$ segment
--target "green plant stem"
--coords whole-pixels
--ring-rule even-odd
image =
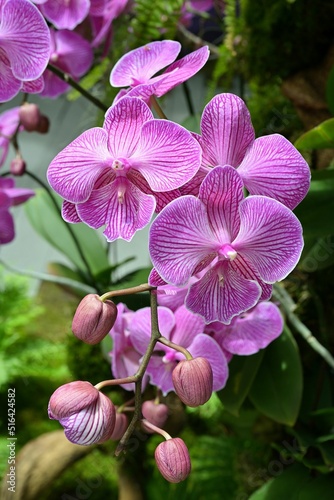
[[[133,294],[143,292],[155,290],[155,286],[154,288],[146,283],[137,286],[119,290],[114,290],[107,292],[100,296],[100,298],[103,302],[108,299],[115,297]]]
[[[161,336],[158,323],[157,300],[156,290],[150,290],[151,314],[151,336],[149,344],[135,376],[137,380],[135,383],[135,407],[132,419],[125,433],[121,439],[115,451],[115,455],[117,456],[125,449],[126,445],[136,426],[138,421],[142,418],[141,410],[142,398],[142,380],[146,371],[147,366],[151,357],[156,344]]]
[[[48,63],[47,69],[48,69],[65,82],[69,84],[73,88],[79,92],[84,97],[91,102],[98,108],[105,112],[108,108],[104,103],[95,97],[76,82],[69,74],[65,73],[53,65]]]
[[[120,385],[128,383],[134,383],[138,380],[136,376],[130,376],[122,378],[118,379],[114,379],[106,380],[100,382],[94,386],[97,390],[99,390],[103,388],[103,387],[110,386]]]
[[[60,217],[64,224],[71,237],[86,268],[90,280],[89,284],[93,286],[98,293],[100,292],[99,288],[96,282],[89,264],[83,252],[80,244],[74,232],[69,224]],[[54,196],[46,184],[34,174],[26,169],[25,174],[31,178],[44,189],[47,193],[52,203],[56,209],[57,213],[59,213],[59,207],[56,200]],[[81,275],[81,270],[78,270],[80,273]],[[84,275],[83,278],[87,278]]]
[[[153,108],[156,112],[159,117],[159,118],[168,120],[167,119],[167,117],[160,106],[154,95],[152,95],[150,99],[150,102]]]
[[[142,426],[145,428],[143,429],[147,428],[161,435],[167,440],[168,440],[173,438],[167,432],[160,428],[156,426],[150,422],[146,419],[142,419]]]
[[[273,295],[280,303],[288,319],[291,324],[298,332],[308,343],[312,349],[318,353],[327,363],[334,370],[334,359],[330,352],[314,337],[312,333],[299,319],[293,312],[296,308],[296,305],[293,300],[289,294],[284,288],[283,286],[278,283],[274,285],[274,290]]]
[[[187,360],[191,360],[194,358],[193,357],[189,351],[183,347],[177,344],[176,344],[162,336],[158,339],[158,342],[163,344],[183,354]]]

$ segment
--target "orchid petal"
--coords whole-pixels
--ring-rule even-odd
[[[42,4],[40,8],[44,16],[58,29],[67,29],[72,30],[85,19],[89,12],[90,4],[90,0],[60,0],[56,1],[48,1]]]
[[[206,176],[200,188],[199,197],[206,206],[209,220],[212,229],[215,234],[217,239],[223,242],[231,242],[237,235],[240,227],[239,204],[244,199],[243,190],[243,184],[241,178],[233,167],[227,166],[223,167],[216,167]]]
[[[140,136],[141,130],[145,122],[152,120],[153,115],[149,108],[144,102],[137,98],[132,98],[125,96],[114,105],[107,110],[103,127],[108,134],[108,146],[111,156],[115,159],[122,157],[127,158],[133,154],[137,146]]]
[[[186,283],[202,260],[208,259],[208,255],[214,260],[217,244],[210,229],[205,206],[200,200],[192,196],[185,196],[171,202],[167,207],[165,207],[152,223],[150,231],[149,249],[152,262],[157,271],[166,282],[176,285],[182,285]]]
[[[204,332],[205,323],[202,317],[191,312],[183,305],[174,312],[176,326],[171,339],[174,343],[178,344],[186,348],[188,348],[193,341],[195,336]]]
[[[0,102],[5,102],[9,101],[18,94],[22,86],[22,82],[19,79],[15,78],[9,65],[8,60],[3,52],[0,47]]]
[[[77,212],[76,205],[70,202],[66,201],[64,201],[62,205],[62,217],[66,222],[71,223],[78,223],[82,222]]]
[[[21,92],[36,94],[38,93],[39,94],[43,91],[44,87],[44,79],[43,75],[38,78],[35,80],[22,82],[22,85]]]
[[[55,50],[56,58],[55,65],[63,69],[75,78],[79,78],[87,72],[91,66],[93,61],[93,52],[89,42],[77,33],[67,30],[62,30],[55,32],[54,37],[56,46]]]
[[[240,164],[248,148],[254,140],[254,130],[251,121],[250,114],[243,100],[233,94],[226,93],[224,94],[219,94],[210,101],[204,109],[201,121],[202,140],[206,150],[206,154],[210,162],[208,166],[215,166],[219,165],[223,166],[227,164],[236,167]]]
[[[303,247],[302,228],[299,221],[292,211],[277,201],[263,196],[250,196],[241,202],[240,207],[241,224],[239,233],[233,244],[233,248],[250,262],[251,266],[256,270],[263,281],[270,283],[284,279],[294,268],[298,262]]]
[[[282,333],[284,322],[281,314],[277,306],[270,302],[260,302],[253,310],[245,314],[244,317],[236,318],[234,323],[227,329],[226,333],[223,333],[221,342],[223,347],[233,354],[244,355],[251,355],[266,347]]]
[[[221,390],[225,385],[229,375],[228,364],[225,355],[217,342],[212,338],[207,335],[202,333],[202,334],[197,335],[191,344],[188,349],[194,358],[199,357],[203,357],[208,360],[211,366],[213,374],[213,391]]]
[[[151,336],[151,309],[148,307],[140,309],[134,313],[129,327],[130,331],[130,338],[133,345],[140,354],[144,354],[146,352]],[[160,332],[165,338],[170,339],[171,333],[175,324],[174,314],[168,308],[158,306],[158,319]],[[156,350],[163,350],[164,346],[157,343]]]
[[[0,244],[5,244],[9,243],[13,240],[15,236],[14,223],[12,215],[8,211],[3,209],[1,199],[1,192],[0,194]]]
[[[20,80],[34,80],[41,76],[49,60],[50,40],[49,30],[43,17],[37,8],[32,3],[25,0],[12,0],[5,3],[2,8],[2,12],[0,30],[0,46],[6,52],[14,77]]]
[[[284,137],[278,134],[273,134],[256,139],[251,147],[250,147],[238,169],[238,172],[242,178],[247,189],[251,194],[260,195],[264,195],[276,199],[291,209],[294,209],[302,200],[306,196],[310,183],[310,170],[308,165],[302,156],[292,144]]]
[[[261,293],[261,288],[257,282],[248,280],[241,276],[230,267],[227,262],[218,262],[214,267],[210,268],[202,278],[190,286],[188,294],[186,298],[186,306],[193,312],[204,317],[206,324],[215,321],[219,321],[226,324],[230,323],[233,317],[253,307],[259,300]]]
[[[104,173],[110,170],[110,154],[107,147],[107,134],[104,129],[96,127],[86,131],[71,143],[56,156],[49,166],[47,174],[48,180],[53,189],[61,196],[67,200],[75,203],[79,203],[87,200],[94,186],[95,181]]]
[[[152,120],[145,123],[142,128],[142,133],[140,142],[136,151],[131,159],[131,165],[139,171],[145,178],[152,189],[159,192],[164,191],[170,191],[180,187],[193,177],[199,168],[201,159],[201,150],[199,145],[189,132],[179,125],[173,122],[165,120]]]
[[[169,392],[174,391],[174,387],[172,379],[172,371],[177,365],[177,361],[171,361],[167,363],[163,363],[161,356],[153,354],[148,364],[147,372],[150,376],[150,383],[155,386],[159,388],[162,392],[165,397]]]
[[[239,254],[234,260],[230,262],[231,267],[240,274],[240,275],[249,280],[256,281],[260,286],[262,290],[262,293],[259,300],[269,300],[272,294],[272,290],[273,288],[271,284],[266,283],[260,278],[259,273],[255,271],[247,260]]]
[[[204,66],[208,59],[210,53],[208,47],[204,46],[187,55],[169,66],[161,76],[165,76],[168,75],[168,78],[164,78],[156,84],[155,91],[155,96],[160,97],[168,92],[176,86],[184,82],[189,79],[199,71]]]
[[[168,40],[152,42],[131,51],[126,54],[117,62],[112,71],[110,77],[110,84],[115,87],[132,86],[147,82],[153,75],[169,64],[174,61],[180,51],[181,47],[179,42]]]
[[[154,197],[143,193],[125,178],[118,178],[113,182],[98,189],[93,190],[89,199],[85,202],[77,205],[78,214],[82,221],[94,228],[98,228],[104,225],[106,226],[104,233],[108,241],[113,241],[118,238],[120,238],[130,241],[136,232],[146,226],[150,221],[155,209],[155,201]]]

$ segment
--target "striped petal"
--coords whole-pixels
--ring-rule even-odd
[[[233,248],[251,264],[252,268],[256,270],[263,281],[270,283],[284,279],[294,268],[298,262],[303,247],[302,228],[299,221],[293,212],[276,200],[262,196],[249,196],[239,204],[241,222],[239,234],[233,244]]]
[[[238,169],[238,172],[242,178],[245,186],[251,194],[260,195],[264,195],[276,199],[291,209],[294,209],[303,199],[306,195],[310,185],[310,170],[308,165],[302,156],[292,144],[284,137],[278,134],[273,134],[256,139],[246,154]]]

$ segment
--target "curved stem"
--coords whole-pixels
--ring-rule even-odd
[[[80,244],[75,234],[70,225],[61,218],[65,226],[71,237],[76,248],[87,270],[89,276],[90,284],[95,288],[98,293],[100,292],[99,288],[96,282],[89,264],[83,252]],[[57,213],[59,213],[59,207],[57,202],[54,196],[46,184],[34,174],[26,170],[25,174],[26,174],[42,187],[47,193],[52,203],[56,209]],[[78,270],[80,274],[82,274],[80,270]]]
[[[100,109],[105,112],[109,108],[105,104],[95,97],[76,82],[69,74],[65,73],[53,65],[48,63],[47,69],[48,69],[65,82],[69,84],[73,88],[76,90],[87,99]]]
[[[142,419],[142,425],[143,427],[153,431],[161,435],[167,440],[172,439],[172,437],[167,432],[160,428],[156,426],[150,422],[146,419]]]
[[[193,357],[189,351],[183,347],[177,344],[176,344],[162,336],[157,341],[183,354],[187,360],[191,360],[194,358]]]
[[[127,295],[143,292],[150,291],[154,290],[155,288],[146,283],[137,286],[119,290],[114,290],[107,292],[100,296],[100,300],[104,301],[110,298]]]
[[[151,103],[153,108],[156,112],[159,117],[159,118],[168,120],[167,119],[167,117],[160,106],[154,95],[152,95],[150,99],[150,103]]]
[[[308,342],[312,349],[316,351],[327,363],[334,370],[334,359],[330,352],[314,337],[312,333],[299,319],[294,313],[296,305],[291,297],[282,285],[276,284],[274,286],[274,296],[280,303],[285,312],[287,317],[291,324],[306,341]]]
[[[119,379],[115,379],[105,380],[98,383],[94,386],[97,390],[99,390],[103,388],[103,387],[110,386],[120,385],[128,383],[134,383],[138,380],[136,376],[130,376],[128,377],[121,378]]]
[[[137,377],[137,381],[135,383],[135,408],[133,416],[127,429],[120,441],[115,451],[115,455],[118,456],[124,449],[138,422],[142,417],[141,413],[142,395],[142,380],[148,364],[157,342],[161,336],[158,324],[157,301],[157,296],[155,290],[151,288],[150,292],[151,306],[151,336],[150,341],[137,372],[133,377]]]

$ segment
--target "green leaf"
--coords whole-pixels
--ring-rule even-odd
[[[334,66],[333,66],[329,74],[329,76],[326,83],[326,98],[328,106],[332,114],[334,115]]]
[[[224,408],[234,415],[239,417],[239,411],[243,403],[249,392],[262,360],[264,354],[264,350],[262,350],[251,356],[234,356],[229,364],[229,377],[225,388],[217,393],[217,394],[224,406]]]
[[[299,219],[303,227],[304,233],[304,237],[309,238],[319,238],[334,234],[334,230],[333,221],[330,214],[334,213],[334,170],[324,170],[313,173],[309,192],[305,198],[294,211],[296,215]]]
[[[58,250],[62,253],[73,263],[76,268],[87,273],[87,268],[73,239],[76,238],[93,274],[97,273],[108,267],[109,263],[106,251],[99,236],[96,231],[82,223],[69,225],[61,218],[60,207],[58,213],[47,194],[44,190],[36,190],[36,195],[28,201],[25,205],[26,212],[30,222],[38,234],[40,234],[50,245]],[[59,208],[61,200],[57,197]],[[70,231],[75,235],[72,237]]]
[[[294,145],[296,148],[301,150],[306,149],[315,149],[334,148],[334,118],[329,118],[331,119],[326,120],[314,128],[308,131],[298,138]]]
[[[306,468],[299,464],[295,464],[283,471],[283,463],[282,466],[281,472],[279,476],[270,480],[250,496],[249,500],[281,500],[285,499],[294,500],[302,500],[300,494],[312,481],[312,477]],[[278,467],[274,469],[277,475],[279,469]],[[268,470],[270,472],[269,467]]]
[[[280,423],[292,426],[296,421],[301,403],[303,384],[302,367],[298,347],[290,331],[285,327],[282,335],[269,345],[266,350],[260,367],[258,371],[249,394],[250,399],[258,411]]]

